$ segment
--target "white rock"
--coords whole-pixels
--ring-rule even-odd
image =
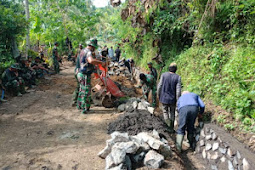
[[[136,101],[135,100],[132,104],[133,108],[136,109],[137,109],[138,105],[138,102]]]
[[[143,99],[141,101],[142,105],[146,108],[150,106],[150,103]]]
[[[241,159],[241,155],[239,151],[238,152],[237,150],[236,155],[239,160]]]
[[[111,147],[108,143],[107,145],[103,150],[98,153],[98,156],[104,159],[106,158],[109,153],[110,155],[111,149]]]
[[[249,163],[246,159],[245,157],[242,162],[243,164],[243,170],[251,170],[250,164]]]
[[[211,150],[212,146],[210,143],[207,143],[205,147],[206,152],[207,151]]]
[[[126,142],[130,141],[130,137],[129,137],[128,133],[121,133],[116,131],[111,134],[112,142],[116,143],[117,142]]]
[[[159,140],[160,140],[160,137],[158,132],[154,129],[153,128],[152,135],[153,137]]]
[[[146,110],[146,106],[145,108],[144,106],[140,101],[138,104],[138,108],[136,109],[141,110]]]
[[[218,170],[217,166],[215,165],[211,165],[211,170]]]
[[[164,156],[163,156],[159,154],[153,150],[150,150],[145,156],[144,161],[144,165],[148,167],[149,168],[157,169],[161,167],[164,161]]]
[[[211,140],[212,139],[212,135],[210,134],[211,135],[206,135],[205,139],[207,140]]]
[[[201,136],[204,137],[205,137],[205,132],[203,128],[200,133]]]
[[[147,109],[151,114],[155,114],[154,113],[155,108],[151,107],[147,107]]]
[[[211,157],[212,160],[215,160],[219,158],[219,156],[218,152],[215,152]]]
[[[106,167],[104,168],[109,169],[115,166],[113,158],[111,154],[109,154],[106,158]]]
[[[219,143],[217,142],[215,143],[213,143],[212,150],[214,151],[218,149],[219,147]]]
[[[118,111],[121,112],[125,111],[126,107],[126,104],[122,104],[118,106]]]
[[[217,139],[217,135],[214,133],[212,133],[212,140],[216,140]]]
[[[224,156],[219,160],[224,163],[226,161],[226,157]]]
[[[237,157],[234,157],[233,162],[234,166],[237,166],[238,164]]]
[[[112,156],[113,161],[115,165],[118,165],[125,162],[125,158],[126,154],[125,150],[118,147],[115,147],[115,144],[112,148],[112,151],[111,152],[106,158],[110,155]]]
[[[222,143],[222,141],[220,137],[218,137],[219,142]]]
[[[205,146],[205,144],[204,140],[200,140],[200,142],[199,142],[201,147],[204,146]]]
[[[206,150],[204,148],[202,152],[202,156],[205,160],[206,156]]]
[[[138,150],[139,146],[134,142],[132,141],[128,141],[130,142],[120,142],[113,145],[113,149],[115,147],[125,151],[125,153],[134,153]]]
[[[227,154],[229,157],[233,157],[234,154],[233,153],[231,149],[229,148],[228,147]]]
[[[207,159],[210,160],[211,159],[211,155],[210,152],[207,152]]]
[[[222,148],[220,146],[219,150],[222,154],[226,154],[227,150],[228,149]]]
[[[135,135],[136,136],[131,136],[130,139],[138,144],[140,148],[144,151],[149,151],[150,150],[150,146],[145,142],[141,139]]]
[[[156,139],[151,136],[147,133],[143,132],[142,132],[137,135],[137,136],[149,145],[152,149],[159,150],[159,149],[161,145],[164,145],[164,143],[159,140]]]
[[[228,161],[228,170],[234,170],[234,168],[232,163],[229,159]]]

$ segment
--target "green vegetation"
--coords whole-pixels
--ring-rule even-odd
[[[67,37],[72,41],[74,48],[92,37],[96,37],[103,42],[121,46],[123,56],[127,58],[134,58],[137,64],[144,68],[148,67],[146,63],[156,56],[161,55],[163,60],[163,64],[154,64],[158,70],[163,67],[163,71],[167,71],[167,66],[173,61],[178,64],[178,73],[182,78],[184,89],[192,91],[222,107],[232,113],[234,118],[242,122],[244,126],[251,129],[255,121],[255,83],[254,79],[255,71],[255,52],[254,48],[255,42],[255,0],[185,0],[166,0],[144,1],[137,0],[135,4],[128,1],[118,8],[107,7],[100,9],[96,9],[89,0],[29,0],[30,20],[26,22],[23,4],[19,1],[0,0],[0,24],[1,28],[0,41],[0,72],[13,62],[18,47],[21,52],[25,52],[25,34],[29,25],[32,49],[36,50],[41,45],[45,45],[49,56],[54,42],[58,41],[60,45],[60,54],[66,54],[68,50],[65,41]],[[38,51],[29,51],[29,55],[36,56]],[[218,117],[218,122],[225,121],[224,117]]]
[[[148,3],[142,4],[138,0],[135,6],[135,11],[133,6],[127,2],[122,8],[109,12],[107,18],[108,28],[112,28],[111,36],[115,33],[115,37],[114,41],[121,44],[127,58],[134,58],[140,66],[146,68],[146,63],[158,54],[158,47],[161,47],[161,53],[165,66],[163,71],[167,71],[167,67],[172,61],[177,62],[178,66],[178,72],[182,77],[183,85],[185,90],[189,90],[199,94],[205,99],[211,100],[216,104],[233,113],[233,117],[237,120],[242,121],[245,126],[254,125],[255,115],[255,83],[254,79],[255,71],[255,52],[254,48],[255,42],[255,1],[251,0],[228,0],[224,1],[206,0],[183,1],[181,0],[170,1],[164,0],[159,0],[152,3],[148,1]],[[153,41],[159,39],[161,43],[153,48]],[[217,120],[221,123],[225,122],[225,117],[219,117]],[[230,124],[225,128],[233,129]],[[164,65],[155,65],[159,69]],[[133,11],[130,16],[127,11]],[[107,31],[101,34],[109,34]]]

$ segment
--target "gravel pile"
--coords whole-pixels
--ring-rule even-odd
[[[149,132],[153,130],[154,129],[159,132],[160,136],[164,136],[165,138],[169,138],[169,135],[167,131],[167,125],[158,117],[150,113],[146,110],[136,110],[132,112],[127,112],[122,115],[121,115],[113,122],[108,125],[108,134],[110,134],[116,131],[122,132],[126,132],[130,135],[136,135],[141,132]]]

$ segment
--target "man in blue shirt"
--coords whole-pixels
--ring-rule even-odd
[[[184,91],[181,96],[178,100],[177,102],[177,106],[179,114],[179,122],[176,139],[176,147],[179,152],[181,152],[182,148],[182,144],[185,133],[185,130],[187,130],[187,137],[189,141],[191,149],[194,151],[195,150],[195,146],[194,133],[195,129],[194,126],[196,118],[199,112],[199,114],[203,114],[204,112],[205,106],[203,102],[199,96],[197,94],[186,91]]]

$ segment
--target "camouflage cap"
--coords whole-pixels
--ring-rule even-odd
[[[19,65],[16,63],[14,64],[12,64],[10,68],[15,69],[20,69]]]
[[[97,39],[92,39],[86,43],[88,44],[86,45],[92,46],[96,48],[98,48]]]

